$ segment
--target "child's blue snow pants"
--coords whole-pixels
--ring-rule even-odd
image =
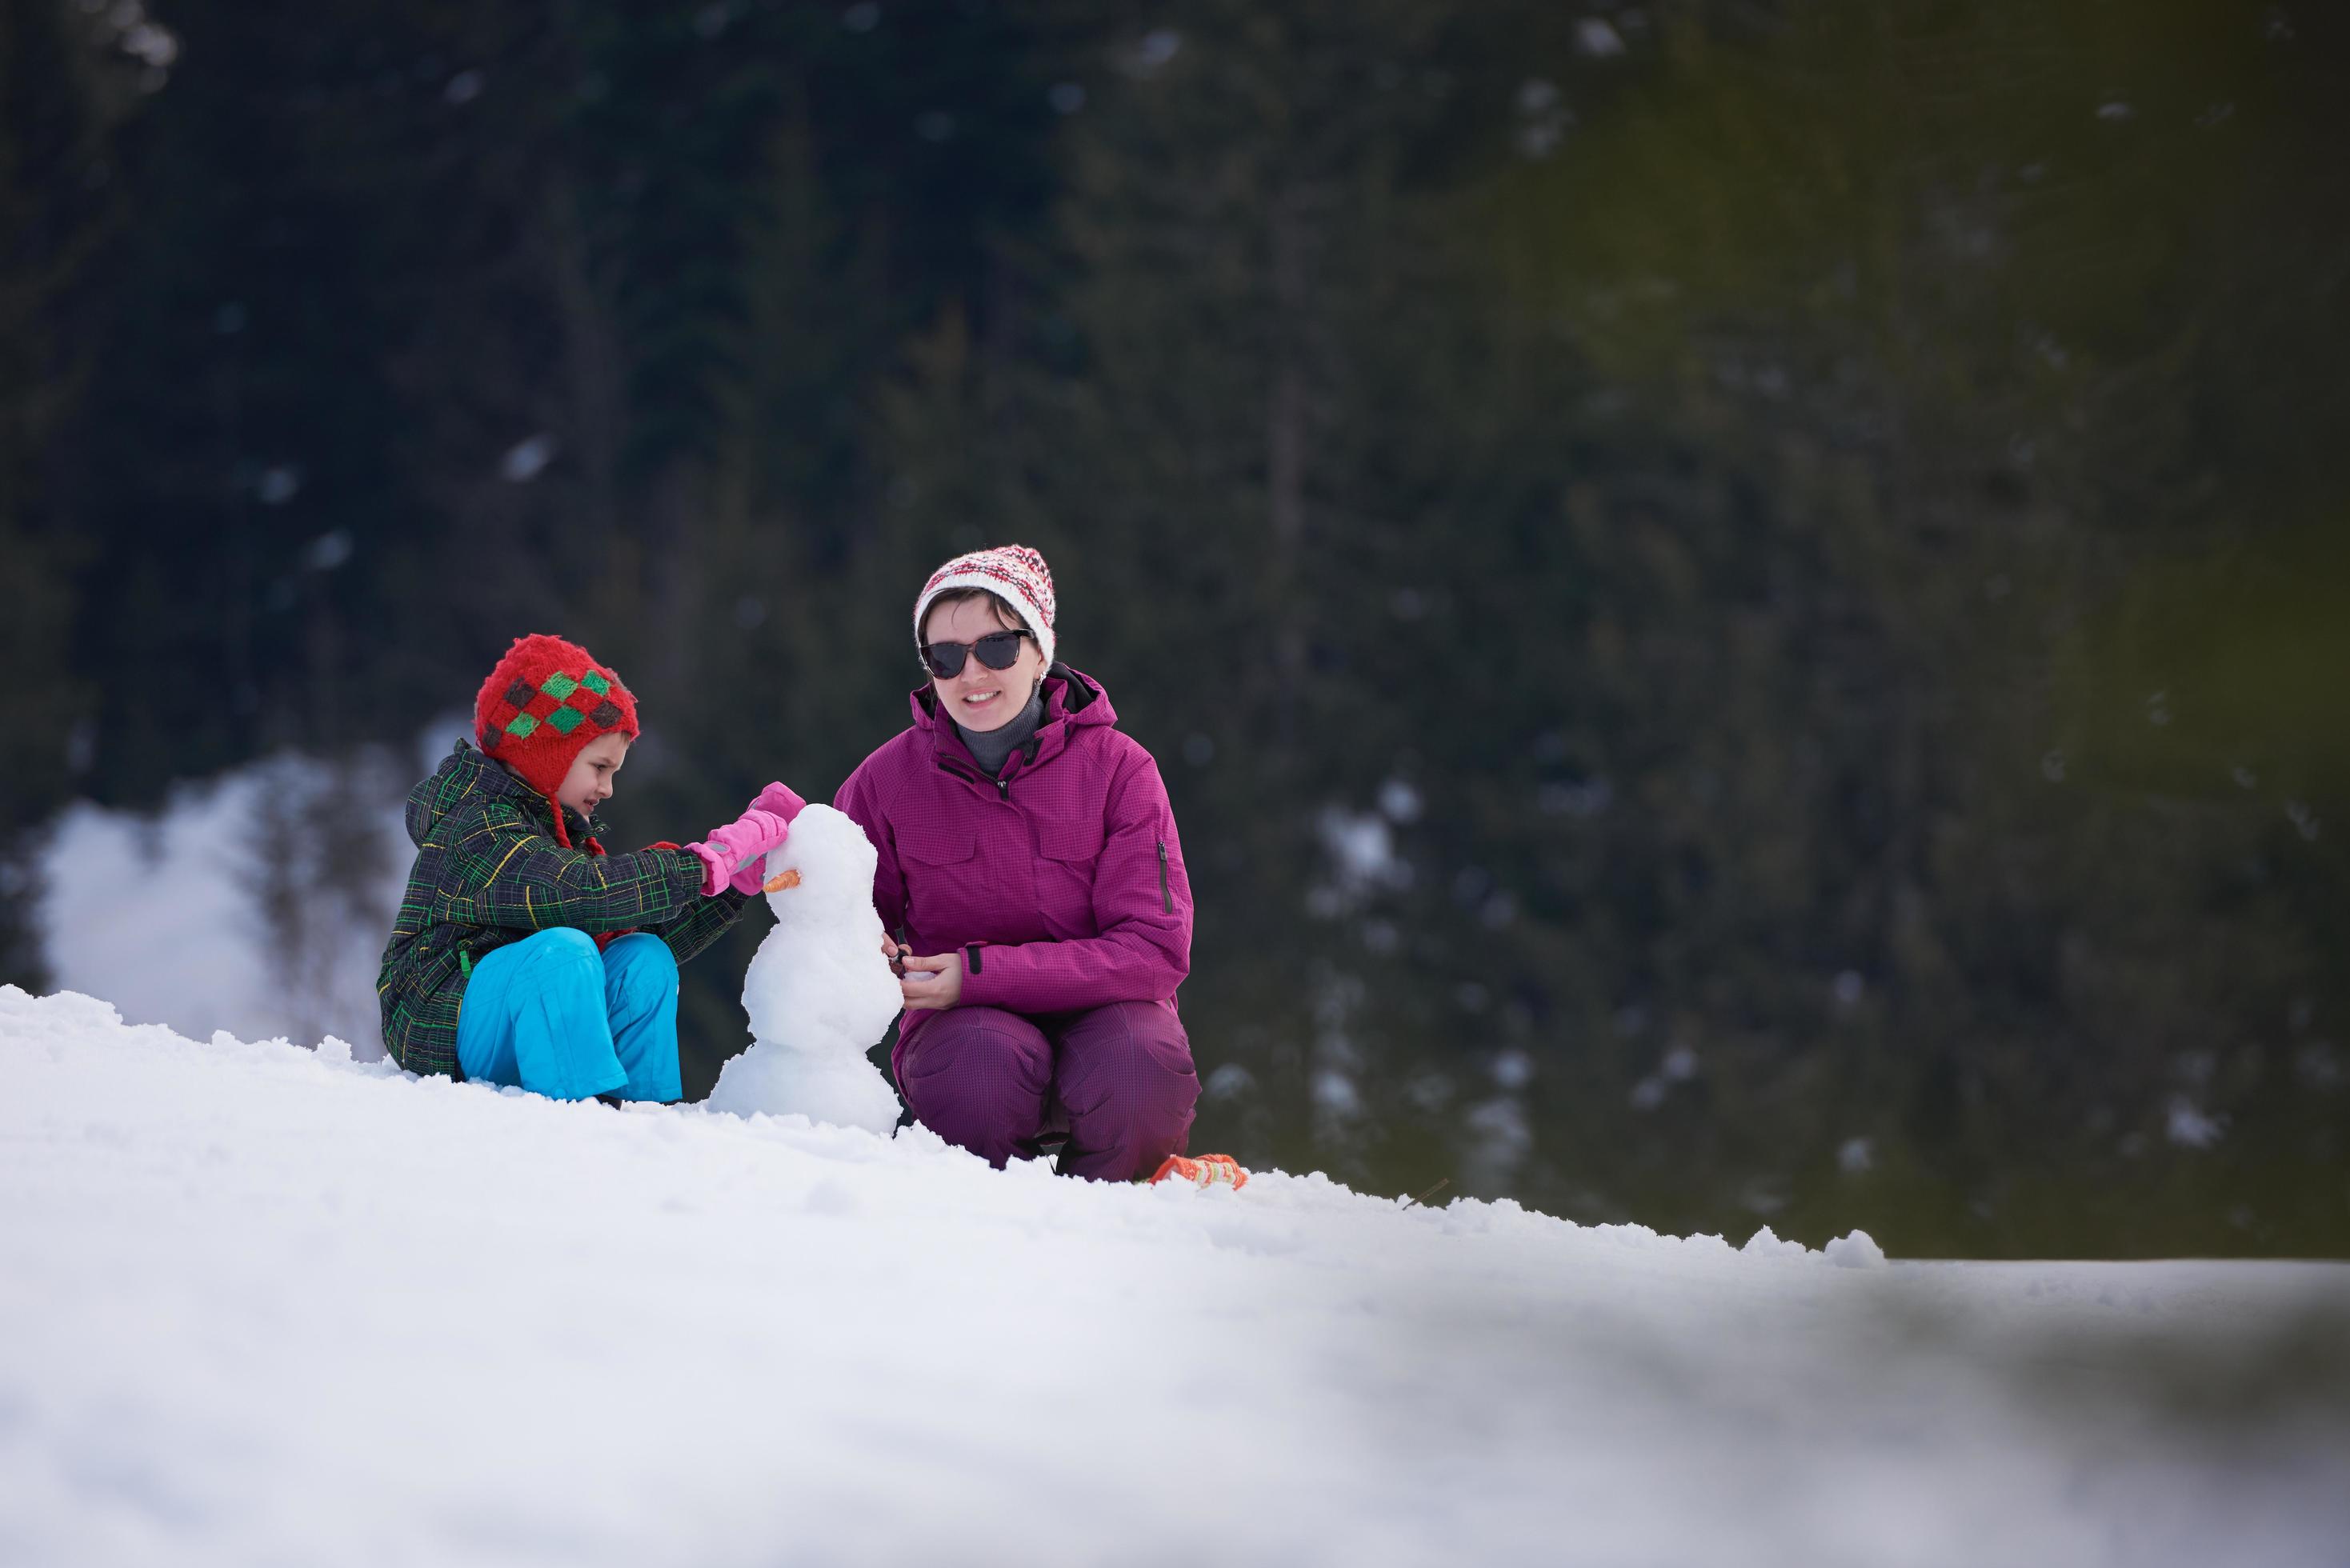
[[[575,929],[550,929],[492,951],[473,965],[462,1002],[457,1044],[459,1063],[466,1077],[570,1101],[612,1093],[624,1099],[673,1103],[681,1097],[677,1037],[678,968],[672,952],[660,938],[643,932],[619,937],[600,953],[592,937]]]

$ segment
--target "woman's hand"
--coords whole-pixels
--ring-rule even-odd
[[[904,961],[905,972],[900,983],[905,1006],[910,1010],[942,1010],[955,1006],[960,998],[962,978],[962,956],[958,951],[941,955],[907,957]]]

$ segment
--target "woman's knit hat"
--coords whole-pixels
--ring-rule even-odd
[[[961,589],[983,589],[1003,600],[1019,618],[1037,641],[1047,669],[1055,659],[1055,621],[1056,603],[1052,576],[1041,553],[1028,546],[1009,545],[969,553],[949,561],[932,575],[922,588],[914,609],[913,627],[918,653],[923,641],[923,621],[931,606],[942,594]]]
[[[599,666],[584,648],[554,635],[529,634],[515,640],[479,690],[474,712],[476,738],[481,749],[546,795],[554,797],[580,751],[600,736],[618,731],[634,741],[639,732],[635,700],[614,671]]]

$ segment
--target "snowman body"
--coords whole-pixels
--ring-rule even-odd
[[[765,895],[776,919],[746,971],[743,1000],[755,1044],[726,1064],[707,1103],[713,1111],[803,1115],[816,1121],[889,1135],[898,1122],[900,1102],[868,1054],[903,1005],[899,985],[882,950],[883,926],[870,901],[877,855],[856,821],[830,806],[809,805],[794,820],[788,840],[767,857],[766,877],[789,869],[800,874],[797,885]]]

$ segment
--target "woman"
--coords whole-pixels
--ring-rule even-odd
[[[844,784],[835,804],[860,824],[879,852],[874,901],[886,927],[905,936],[886,945],[902,966],[906,1008],[891,1068],[914,1116],[926,1127],[999,1167],[1065,1135],[1061,1170],[1108,1181],[1177,1172],[1199,1181],[1201,1162],[1181,1161],[1200,1087],[1175,997],[1188,971],[1192,908],[1178,834],[1157,764],[1141,744],[1116,730],[1113,706],[1099,683],[1055,660],[1053,579],[1039,552],[1015,545],[962,555],[931,575],[914,606],[914,638],[931,680],[912,694],[913,725],[876,750]],[[1241,1180],[1236,1166],[1203,1179]]]

